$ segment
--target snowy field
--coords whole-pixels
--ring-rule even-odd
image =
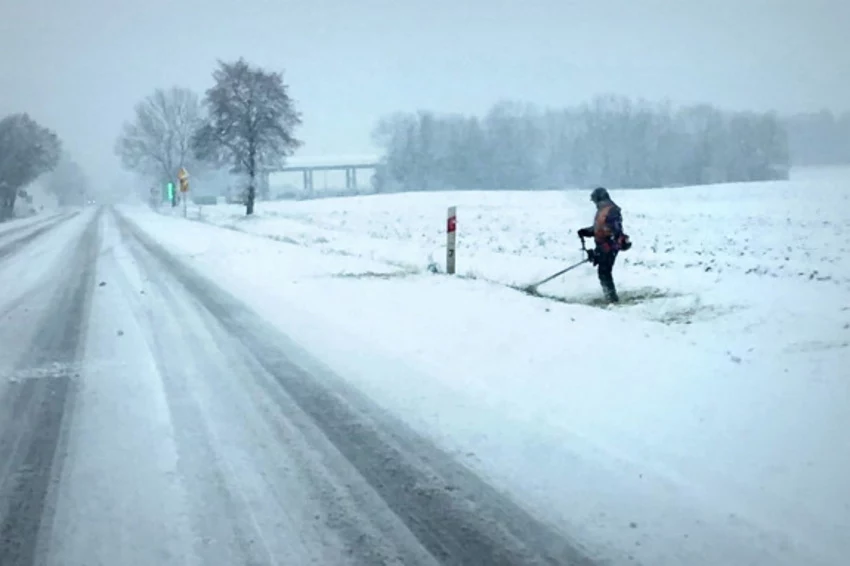
[[[431,435],[496,485],[518,494],[529,506],[616,563],[671,564],[846,564],[850,549],[850,257],[850,172],[808,171],[787,182],[614,192],[636,247],[620,256],[614,273],[624,304],[599,309],[601,293],[593,269],[584,265],[539,289],[550,298],[531,297],[510,287],[532,283],[582,258],[575,230],[589,223],[593,212],[587,191],[527,193],[430,193],[258,204],[257,215],[245,219],[239,206],[189,207],[195,223],[128,206],[120,211],[226,289],[230,289],[337,372],[422,431]],[[458,277],[431,274],[428,265],[444,266],[446,206],[458,205]]]

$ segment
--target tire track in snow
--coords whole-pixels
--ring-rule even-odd
[[[0,230],[0,241],[4,240],[15,234],[40,226],[67,215],[76,213],[60,212],[55,212],[46,216],[45,216],[19,226],[6,227],[6,229]],[[0,228],[4,227],[3,223],[0,223]]]
[[[89,222],[61,271],[64,275],[42,320],[29,352],[16,369],[25,377],[10,383],[0,402],[0,453],[4,462],[0,469],[0,563],[4,566],[28,566],[37,562],[39,541],[44,537],[42,530],[50,528],[52,510],[51,497],[52,485],[56,483],[64,457],[61,453],[62,435],[73,409],[76,363],[80,356],[90,304],[97,250],[99,212]],[[23,239],[29,241],[73,215],[37,230]]]
[[[156,258],[136,240],[123,223],[118,226],[135,261],[151,287],[154,308],[141,305],[140,319],[146,319],[147,335],[164,385],[180,461],[180,473],[183,477],[196,538],[205,542],[195,547],[197,558],[202,564],[332,564],[342,566],[412,565],[437,566],[435,561],[396,517],[386,510],[369,485],[351,474],[350,465],[337,453],[313,423],[288,396],[238,339],[177,282]]]
[[[27,245],[42,235],[52,230],[78,215],[77,212],[58,217],[51,217],[42,221],[31,224],[24,227],[16,228],[0,234],[0,238],[5,240],[8,235],[24,231],[33,228],[34,225],[39,226],[24,236],[15,239],[0,246],[0,260],[1,260],[21,250]]]
[[[446,565],[518,566],[535,564],[562,565],[588,565],[596,563],[577,544],[538,520],[429,442],[383,411],[311,359],[292,359],[301,349],[234,298],[183,264],[131,223],[119,216],[119,221],[194,298],[234,337],[238,339],[256,360],[311,419],[313,423],[358,472],[438,563]]]

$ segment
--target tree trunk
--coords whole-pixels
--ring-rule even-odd
[[[17,190],[0,189],[0,221],[7,220],[14,216],[14,208],[17,195]]]
[[[249,185],[247,193],[246,206],[246,215],[251,215],[254,213],[255,193],[254,179],[252,178]]]
[[[246,215],[252,215],[254,212],[254,207],[256,195],[256,150],[252,143],[248,156],[248,165],[249,183],[246,206]]]
[[[8,199],[4,199],[0,204],[0,221],[4,221],[13,218],[14,214],[14,202]]]

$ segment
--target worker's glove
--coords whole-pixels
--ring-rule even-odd
[[[598,265],[599,261],[599,255],[597,251],[595,250],[587,250],[588,259],[594,266]]]

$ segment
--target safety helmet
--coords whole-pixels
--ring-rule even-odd
[[[590,200],[595,203],[597,203],[611,199],[606,189],[602,187],[596,187],[592,192],[590,196]]]

